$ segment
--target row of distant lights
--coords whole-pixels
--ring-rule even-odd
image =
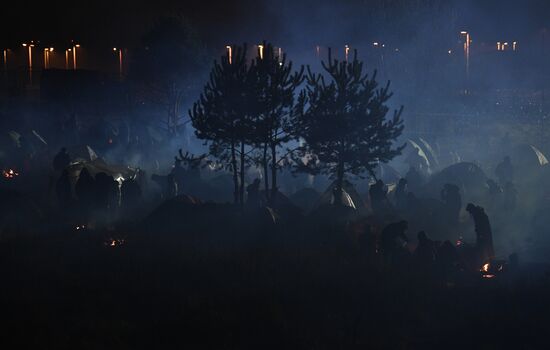
[[[510,44],[507,42],[498,42],[496,43],[497,51],[505,51],[509,50]],[[517,47],[518,43],[515,41],[513,41],[511,47],[512,47],[512,51],[517,51]],[[450,48],[448,51],[448,54],[452,54],[453,51]]]
[[[509,43],[508,42],[500,43],[502,42],[497,42],[497,51],[504,51],[509,47]],[[515,51],[516,51],[517,47],[517,42],[515,41],[513,42],[512,43],[512,50]]]
[[[21,45],[24,47],[35,47],[35,45],[33,41],[32,40],[30,44],[24,43]],[[45,51],[53,52],[54,50],[53,46],[48,48],[44,48],[44,52]],[[113,47],[112,49],[113,51],[117,51],[121,49],[119,49],[115,47]],[[73,46],[79,48],[81,47],[80,43]],[[72,51],[71,47],[70,49],[69,47],[68,51]]]

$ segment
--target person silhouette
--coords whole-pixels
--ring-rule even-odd
[[[388,209],[387,190],[382,180],[377,180],[375,184],[371,185],[369,192],[370,199],[373,212],[377,215],[381,215],[385,213],[386,209]]]
[[[72,195],[70,179],[68,170],[64,169],[61,174],[61,175],[57,181],[55,187],[57,197],[59,205],[61,209],[65,210],[69,209],[72,203]]]
[[[466,209],[471,215],[474,221],[475,226],[476,238],[476,246],[478,250],[481,260],[484,261],[494,258],[494,253],[492,231],[489,219],[483,208],[475,205],[469,202]]]
[[[396,207],[400,210],[404,210],[407,206],[407,196],[408,190],[407,185],[407,181],[405,178],[401,178],[398,182],[395,192],[395,203]]]
[[[55,156],[53,160],[53,167],[56,172],[60,172],[67,167],[70,163],[71,159],[65,147],[62,147],[58,153]]]
[[[459,216],[462,203],[461,200],[460,190],[459,187],[453,184],[445,184],[440,194],[441,200],[443,201],[446,220],[451,224],[457,224],[459,220]]]
[[[78,179],[75,185],[75,193],[78,200],[79,206],[83,216],[88,217],[92,210],[96,201],[96,197],[95,180],[86,167],[84,167],[81,171]]]
[[[176,195],[179,195],[184,193],[184,185],[187,174],[187,173],[186,169],[182,166],[182,161],[176,157],[175,160],[174,165],[171,172],[172,178],[176,185],[177,189],[177,191]]]
[[[261,207],[260,188],[261,180],[257,178],[252,183],[247,186],[247,206],[252,207]]]
[[[514,176],[514,167],[509,156],[506,156],[503,160],[503,161],[499,163],[495,169],[495,175],[496,175],[498,179],[500,184],[503,185],[507,183],[508,182],[513,182]]]

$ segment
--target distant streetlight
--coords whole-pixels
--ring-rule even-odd
[[[65,50],[65,69],[68,70],[69,68],[69,53],[72,52],[72,48],[71,50],[70,48]]]
[[[32,84],[32,49],[34,46],[34,44],[32,40],[30,44],[24,43],[23,42],[22,46],[27,48],[28,52],[28,59],[29,77],[29,82],[31,86]]]
[[[516,51],[517,47],[517,43],[515,40],[513,43],[513,51]]]
[[[262,45],[258,45],[259,53],[260,60],[261,59],[263,59],[263,54],[264,46]]]
[[[502,48],[501,42],[497,42],[497,51],[501,51],[501,47]]]
[[[54,51],[54,48],[52,47],[48,48],[44,48],[44,69],[46,69],[50,68],[50,53]]]
[[[466,75],[468,78],[469,74],[469,67],[470,53],[471,35],[466,31],[461,31],[460,34],[465,36],[464,50],[466,61]]]
[[[226,47],[228,58],[228,63],[231,64],[232,64],[232,47],[229,45],[226,46]]]
[[[113,50],[116,53],[118,50],[119,75],[119,76],[121,80],[123,76],[123,55],[122,50],[121,48],[117,49],[118,48],[114,47]]]
[[[73,57],[73,69],[76,70],[77,70],[77,48],[80,48],[80,46],[79,44],[75,44],[72,49]]]
[[[345,45],[345,59],[346,63],[348,61],[349,51],[349,45]]]
[[[7,51],[9,50],[5,49],[3,51],[3,61],[4,71],[7,71]]]

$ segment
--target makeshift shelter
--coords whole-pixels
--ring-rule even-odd
[[[409,164],[409,166],[422,169],[428,171],[430,170],[431,164],[428,157],[423,149],[420,145],[414,141],[408,138],[406,145],[407,144],[406,148],[405,148],[408,153],[404,161]]]
[[[547,158],[538,148],[533,145],[529,144],[519,144],[512,149],[510,155],[511,161],[515,168],[524,172],[530,172],[540,170],[540,167],[549,163]]]
[[[308,211],[314,208],[315,204],[320,200],[321,194],[312,188],[302,188],[290,196],[290,200],[297,206],[303,210]]]
[[[386,184],[397,183],[402,176],[396,169],[389,165],[388,164],[380,163],[376,168],[374,172],[375,172],[376,178],[383,181]]]
[[[423,146],[424,152],[428,158],[432,167],[432,169],[439,166],[439,160],[436,152],[432,146],[424,139],[420,137],[419,140],[421,145]]]
[[[485,192],[486,188],[487,177],[483,170],[476,164],[468,162],[461,162],[445,168],[432,176],[424,187],[424,192],[429,194],[435,198],[439,198],[439,194],[444,185],[448,183],[459,186],[467,198],[472,198],[482,194]]]
[[[363,200],[352,184],[348,181],[344,180],[342,192],[342,196],[341,200],[343,205],[357,210],[366,208]],[[334,204],[333,191],[336,185],[336,180],[331,183],[331,184],[327,189],[320,197],[317,202],[314,208],[317,208],[323,205],[330,204]]]
[[[77,145],[79,146],[69,147],[68,150],[67,150],[73,162],[83,162],[81,161],[90,162],[95,160],[99,158],[98,157],[97,153],[88,145]]]

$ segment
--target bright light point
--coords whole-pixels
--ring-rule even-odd
[[[378,46],[380,44],[378,42],[374,42],[373,44],[374,46]]]
[[[54,50],[53,46],[52,48],[51,46],[49,49],[50,52],[53,52]]]
[[[73,49],[68,49],[69,52],[73,51],[71,50]]]
[[[28,45],[25,43],[23,43],[22,46],[25,47]]]
[[[114,46],[112,50],[115,51],[118,49],[115,47]]]
[[[78,44],[76,44],[75,47],[79,48],[81,46]]]
[[[462,35],[466,35],[467,33],[467,31],[462,31],[460,32]]]
[[[452,54],[452,50],[448,50],[448,54]]]

